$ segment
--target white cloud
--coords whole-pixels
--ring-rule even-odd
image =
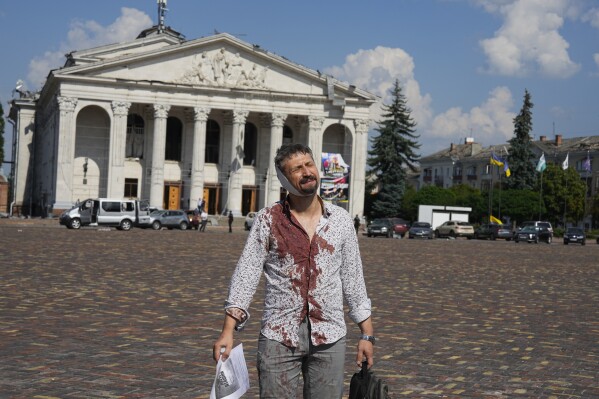
[[[599,29],[599,8],[593,8],[585,13],[582,18],[583,23],[584,22],[589,22],[592,27]]]
[[[412,57],[402,49],[379,46],[374,49],[366,50],[360,50],[356,53],[347,56],[345,62],[342,66],[335,66],[324,69],[325,73],[332,75],[337,79],[347,81],[357,86],[381,97],[385,104],[390,104],[390,90],[397,78],[402,88],[402,92],[406,98],[407,105],[412,111],[411,116],[419,126],[428,124],[432,116],[432,111],[430,107],[431,100],[430,95],[421,93],[419,84],[414,75],[415,64]],[[372,115],[374,122],[380,118],[375,106]]]
[[[593,59],[597,67],[597,72],[594,73],[594,76],[598,76],[599,74],[599,53],[595,53],[593,56]]]
[[[513,134],[513,121],[515,114],[509,110],[515,105],[510,90],[505,87],[497,87],[490,92],[488,98],[479,106],[474,107],[465,113],[460,107],[454,107],[436,116],[432,122],[430,130],[426,133],[426,140],[431,142],[429,146],[432,150],[447,147],[449,142],[459,143],[467,137],[473,137],[476,142],[486,145],[501,143],[510,139]]]
[[[82,49],[86,49],[108,44],[121,42],[133,39],[143,30],[152,26],[152,20],[148,15],[141,11],[132,8],[122,7],[121,14],[111,25],[103,26],[93,20],[83,21],[75,21],[72,23],[65,42],[61,43],[58,51],[47,51],[42,55],[31,60],[29,65],[28,80],[36,90],[41,88],[50,70],[63,66],[65,61],[64,55],[69,52]]]
[[[571,60],[568,53],[569,43],[560,35],[559,30],[564,25],[564,15],[574,19],[580,11],[578,7],[580,3],[575,0],[503,0],[499,1],[485,0],[476,0],[486,11],[499,14],[504,18],[503,24],[495,33],[493,38],[481,40],[480,44],[487,57],[488,67],[486,71],[490,73],[511,76],[524,76],[536,73],[555,78],[568,78],[579,71],[580,65]]]
[[[361,50],[354,54],[347,55],[345,64],[324,69],[325,73],[331,74],[339,79],[347,81],[382,97],[384,104],[390,104],[390,91],[395,80],[399,80],[409,108],[412,110],[412,116],[417,123],[416,133],[420,135],[421,154],[427,155],[434,151],[448,147],[451,142],[458,143],[461,139],[472,136],[478,142],[484,145],[501,143],[512,137],[514,113],[510,111],[514,104],[510,90],[505,87],[498,87],[491,91],[488,97],[481,105],[464,112],[460,107],[451,108],[435,117],[431,107],[432,97],[428,94],[422,94],[414,73],[415,65],[412,57],[402,49],[381,47],[370,50]],[[374,105],[371,114],[374,122],[380,119],[380,110]]]

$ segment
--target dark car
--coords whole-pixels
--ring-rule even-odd
[[[411,239],[417,238],[434,239],[434,233],[431,226],[429,222],[414,222],[408,232],[408,238]]]
[[[568,245],[570,243],[577,243],[582,245],[586,245],[586,236],[584,231],[580,228],[572,227],[568,227],[563,237],[563,241],[564,245]]]
[[[384,236],[388,238],[393,237],[393,225],[390,219],[381,218],[379,219],[375,219],[368,225],[367,230],[367,236],[369,237]]]
[[[189,220],[186,212],[179,210],[160,210],[150,213],[150,226],[155,230],[160,230],[163,226],[169,229],[178,228],[182,230],[187,230],[189,225]]]
[[[192,229],[198,229],[200,224],[200,216],[197,209],[195,210],[188,210],[186,213],[188,218],[189,224],[189,228]]]
[[[504,239],[510,241],[513,236],[511,230],[502,225],[498,224],[481,224],[476,230],[475,228],[474,237],[476,239],[485,239],[496,240],[497,238]]]
[[[405,236],[409,229],[409,223],[404,220],[400,218],[392,218],[390,219],[393,225],[393,230],[395,235],[399,235],[403,238]]]
[[[525,226],[521,229],[515,233],[514,239],[517,244],[521,241],[532,243],[532,242],[537,243],[541,241],[547,242],[549,245],[552,241],[553,233],[546,227]]]

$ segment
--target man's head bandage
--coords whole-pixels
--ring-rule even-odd
[[[308,197],[314,195],[312,194],[302,193],[299,191],[291,184],[282,171],[279,167],[275,165],[277,176],[283,188],[287,190],[287,192],[296,196],[303,197]]]

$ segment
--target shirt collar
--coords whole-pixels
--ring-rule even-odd
[[[329,218],[331,214],[331,210],[329,208],[327,202],[326,204],[318,194],[317,196],[316,196],[321,206],[322,214],[325,218]],[[281,201],[281,204],[283,208],[283,211],[289,218],[291,215],[289,200],[289,194],[287,194],[287,195],[283,201]]]

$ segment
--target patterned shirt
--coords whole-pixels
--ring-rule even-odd
[[[357,237],[351,216],[343,209],[335,205],[325,204],[318,198],[324,209],[312,240],[291,212],[287,201],[279,202],[257,213],[246,244],[233,275],[224,309],[239,322],[237,329],[241,329],[249,317],[248,309],[262,273],[265,273],[265,291],[264,308],[261,331],[266,337],[280,342],[290,347],[297,347],[299,325],[307,316],[311,327],[311,340],[314,345],[333,343],[346,335],[343,307],[344,297],[348,305],[350,319],[358,324],[371,316],[371,304],[366,291]]]

